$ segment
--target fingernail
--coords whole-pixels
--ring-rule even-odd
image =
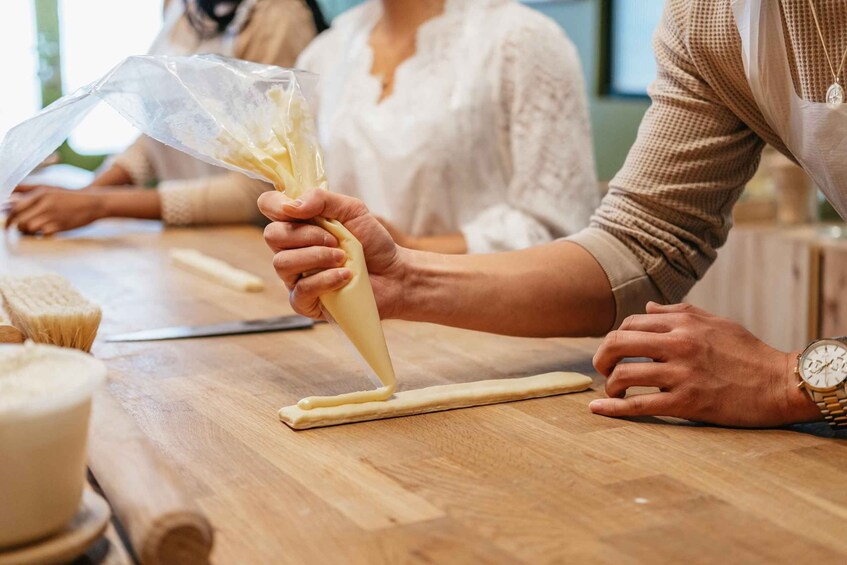
[[[349,280],[352,276],[352,272],[348,269],[343,269],[339,271],[339,276],[341,280]]]
[[[589,408],[592,412],[596,412],[602,410],[605,404],[605,400],[601,399],[598,399],[591,401],[589,405]]]
[[[302,199],[298,199],[288,202],[287,201],[284,205],[289,207],[296,208],[300,207],[303,203]]]
[[[346,260],[347,257],[345,252],[339,249],[335,249],[333,253],[333,259],[334,259],[336,263],[343,264]]]

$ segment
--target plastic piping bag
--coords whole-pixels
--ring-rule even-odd
[[[105,102],[146,135],[204,161],[264,180],[294,199],[312,188],[327,189],[321,150],[309,103],[318,77],[310,73],[208,55],[186,57],[138,56],[125,59],[104,77],[51,104],[34,117],[11,129],[0,145],[0,197],[3,201],[27,174],[47,158],[100,101]],[[352,392],[336,396],[303,398],[298,404],[302,408],[384,400],[394,393],[396,381],[360,243],[340,222],[317,217],[314,222],[333,234],[348,257],[345,266],[354,274],[346,287],[320,297],[327,319],[338,325],[354,347],[369,376],[379,386],[375,390]]]

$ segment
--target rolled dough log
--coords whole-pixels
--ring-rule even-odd
[[[238,269],[223,261],[209,256],[193,249],[176,248],[171,250],[170,254],[174,264],[188,271],[233,289],[245,292],[260,292],[264,290],[264,283],[262,279],[251,273]]]
[[[554,372],[522,378],[501,379],[443,385],[408,391],[398,392],[388,400],[326,407],[320,407],[304,410],[295,405],[279,409],[280,421],[297,430],[411,415],[557,395],[586,390],[592,383],[591,378],[578,373]]]

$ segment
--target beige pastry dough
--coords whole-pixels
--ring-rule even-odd
[[[325,407],[320,407],[304,410],[296,405],[282,408],[279,412],[280,420],[296,430],[412,415],[490,404],[571,393],[585,390],[593,383],[590,378],[579,373],[556,372],[522,378],[490,380],[445,385],[395,393],[389,400]]]
[[[188,271],[235,290],[246,292],[260,292],[264,290],[264,283],[262,279],[251,273],[238,269],[223,261],[204,254],[194,249],[180,248],[171,249],[170,255],[174,264]]]

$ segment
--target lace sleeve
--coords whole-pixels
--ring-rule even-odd
[[[585,227],[600,198],[596,180],[586,97],[580,64],[574,47],[555,23],[535,13],[526,13],[527,19],[509,34],[502,45],[501,70],[502,138],[510,164],[511,174],[506,202],[487,209],[462,230],[471,252],[488,252],[515,249],[543,243],[575,232]]]

